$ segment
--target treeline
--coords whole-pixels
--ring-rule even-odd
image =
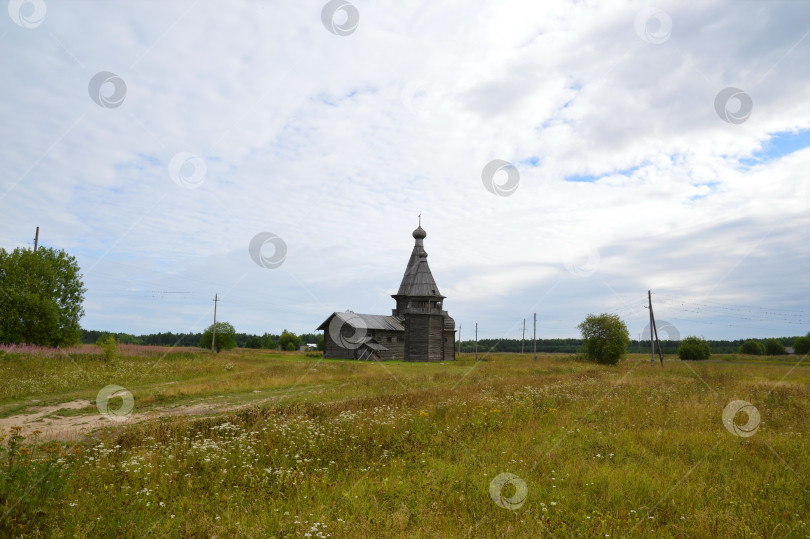
[[[175,333],[171,332],[140,335],[135,335],[124,333],[114,333],[95,330],[82,329],[80,341],[84,344],[95,344],[101,336],[110,334],[114,336],[119,343],[126,344],[165,346],[199,346],[203,333]],[[282,335],[265,333],[264,335],[256,335],[244,333],[236,333],[236,347],[266,348],[275,349],[278,345]],[[318,344],[322,336],[310,333],[294,336],[303,344]]]
[[[551,353],[576,353],[583,350],[583,339],[568,338],[570,339],[537,339],[536,348],[538,352]],[[478,339],[478,352],[505,352],[520,353],[522,341],[518,339]],[[745,340],[707,340],[706,342],[710,345],[712,353],[737,353]],[[646,353],[650,351],[650,340],[631,341],[627,350],[631,353]],[[665,354],[677,354],[681,341],[660,340],[662,349]],[[475,340],[466,340],[461,342],[461,352],[475,352]],[[774,340],[781,342],[784,346],[792,346],[794,341],[798,337],[781,337]],[[531,339],[527,339],[523,344],[523,353],[532,353],[533,349]],[[459,350],[459,344],[456,342],[456,349]]]
[[[323,346],[323,335],[310,333],[298,335],[285,331],[280,335],[267,333],[260,335],[244,333],[236,333],[236,346],[242,348],[297,350],[302,344],[316,344],[320,350]],[[199,346],[203,333],[177,333],[167,332],[136,336],[124,333],[113,334],[119,343],[164,346]],[[533,353],[531,338],[523,342],[519,339],[479,339],[478,344],[478,353],[493,352],[503,352],[520,353],[522,344],[524,353]],[[574,353],[581,352],[583,348],[583,340],[573,338],[537,339],[536,348],[538,352],[549,353]],[[707,340],[713,353],[737,353],[746,340]],[[95,330],[82,330],[81,343],[95,344],[101,336],[111,333]],[[650,340],[630,341],[627,352],[636,353],[646,353],[650,351]],[[662,340],[661,344],[664,354],[677,354],[681,341]],[[475,340],[465,340],[460,343],[461,352],[475,352]],[[785,346],[792,346],[797,337],[780,337],[772,340],[778,341]],[[455,350],[459,350],[458,342]]]

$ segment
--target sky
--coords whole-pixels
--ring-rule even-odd
[[[697,335],[712,339],[803,335],[810,331],[810,181],[810,3],[802,0],[669,2],[594,1],[402,2],[354,0],[275,2],[80,2],[10,0],[0,19],[0,248],[31,247],[37,225],[40,245],[63,249],[77,258],[87,290],[83,328],[132,333],[199,332],[211,323],[217,294],[217,317],[248,333],[312,332],[335,310],[388,315],[414,242],[411,234],[421,216],[430,267],[463,339],[480,338],[521,338],[524,318],[530,335],[535,312],[538,338],[578,337],[577,325],[590,313],[618,313],[635,339],[648,325],[647,293],[650,289],[659,330],[673,338]]]

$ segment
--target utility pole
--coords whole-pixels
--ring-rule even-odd
[[[218,294],[215,294],[214,303],[215,303],[214,318],[213,330],[212,339],[212,343],[211,347],[212,353],[214,350],[215,339],[216,331],[216,314],[218,298]]]
[[[478,361],[477,342],[478,338],[478,325],[476,322],[475,331],[475,361]]]
[[[525,353],[524,352],[525,334],[525,317],[523,320],[523,330],[521,348],[521,354]]]
[[[663,353],[659,338],[658,339],[657,328],[655,324],[653,309],[651,303],[651,293],[648,289],[648,297],[652,329],[651,330],[651,341],[652,339],[652,332],[654,329],[655,335],[655,340],[658,346],[660,361],[662,368],[663,366]],[[653,359],[653,365],[654,363],[654,357]],[[653,354],[654,356],[654,349]]]
[[[33,252],[36,253],[38,245],[39,226],[37,226],[34,240],[34,247]]]
[[[534,313],[534,320],[533,341],[533,348],[534,358],[535,362],[537,360],[536,341],[536,319],[537,321],[536,313]]]
[[[653,336],[654,328],[654,322],[652,309],[651,302],[651,294],[648,289],[648,306],[650,318],[650,330],[651,352],[651,366],[654,366],[654,340]]]

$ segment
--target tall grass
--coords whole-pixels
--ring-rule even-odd
[[[207,418],[174,417],[97,431],[75,446],[61,445],[53,461],[59,477],[43,491],[31,480],[5,482],[0,524],[2,532],[60,537],[231,536],[553,536],[625,537],[668,536],[807,536],[810,511],[808,444],[810,377],[805,366],[714,364],[688,365],[671,359],[665,368],[652,367],[640,356],[613,366],[597,366],[550,355],[535,361],[516,355],[499,354],[477,363],[467,358],[448,364],[361,363],[235,352],[194,358],[204,377],[216,375],[225,396],[253,394],[262,404]],[[763,422],[749,439],[733,435],[722,425],[723,408],[733,399],[745,399],[759,409]],[[511,511],[496,504],[490,494],[491,480],[505,471],[525,481],[528,495],[520,507]],[[209,395],[208,381],[191,378],[177,384],[189,395]],[[33,444],[28,466],[42,466],[47,456]],[[12,453],[5,444],[4,459],[25,444],[17,438]],[[510,486],[500,494],[508,499],[516,491]],[[37,506],[13,501],[30,500],[39,495]],[[223,372],[223,361],[235,366]]]

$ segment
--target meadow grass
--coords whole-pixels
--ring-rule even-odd
[[[413,537],[568,536],[606,537],[809,536],[810,499],[808,445],[810,370],[796,358],[767,362],[682,362],[667,356],[665,368],[650,366],[648,356],[634,355],[614,366],[594,365],[560,355],[493,354],[476,363],[468,354],[444,365],[400,362],[368,363],[243,350],[215,354],[187,352],[176,357],[124,355],[112,364],[88,357],[76,362],[84,375],[70,375],[77,367],[56,357],[36,359],[4,356],[0,361],[0,403],[83,398],[93,401],[98,390],[109,383],[124,386],[135,396],[135,412],[195,402],[225,402],[239,408],[205,417],[174,416],[97,430],[77,442],[40,444],[10,432],[0,444],[0,530],[5,534],[58,537],[211,536]],[[752,403],[762,415],[758,431],[746,438],[734,435],[722,423],[725,405],[738,398]],[[515,474],[527,489],[522,505],[517,480],[490,494],[492,481],[502,473]],[[57,382],[61,368],[71,382]]]

